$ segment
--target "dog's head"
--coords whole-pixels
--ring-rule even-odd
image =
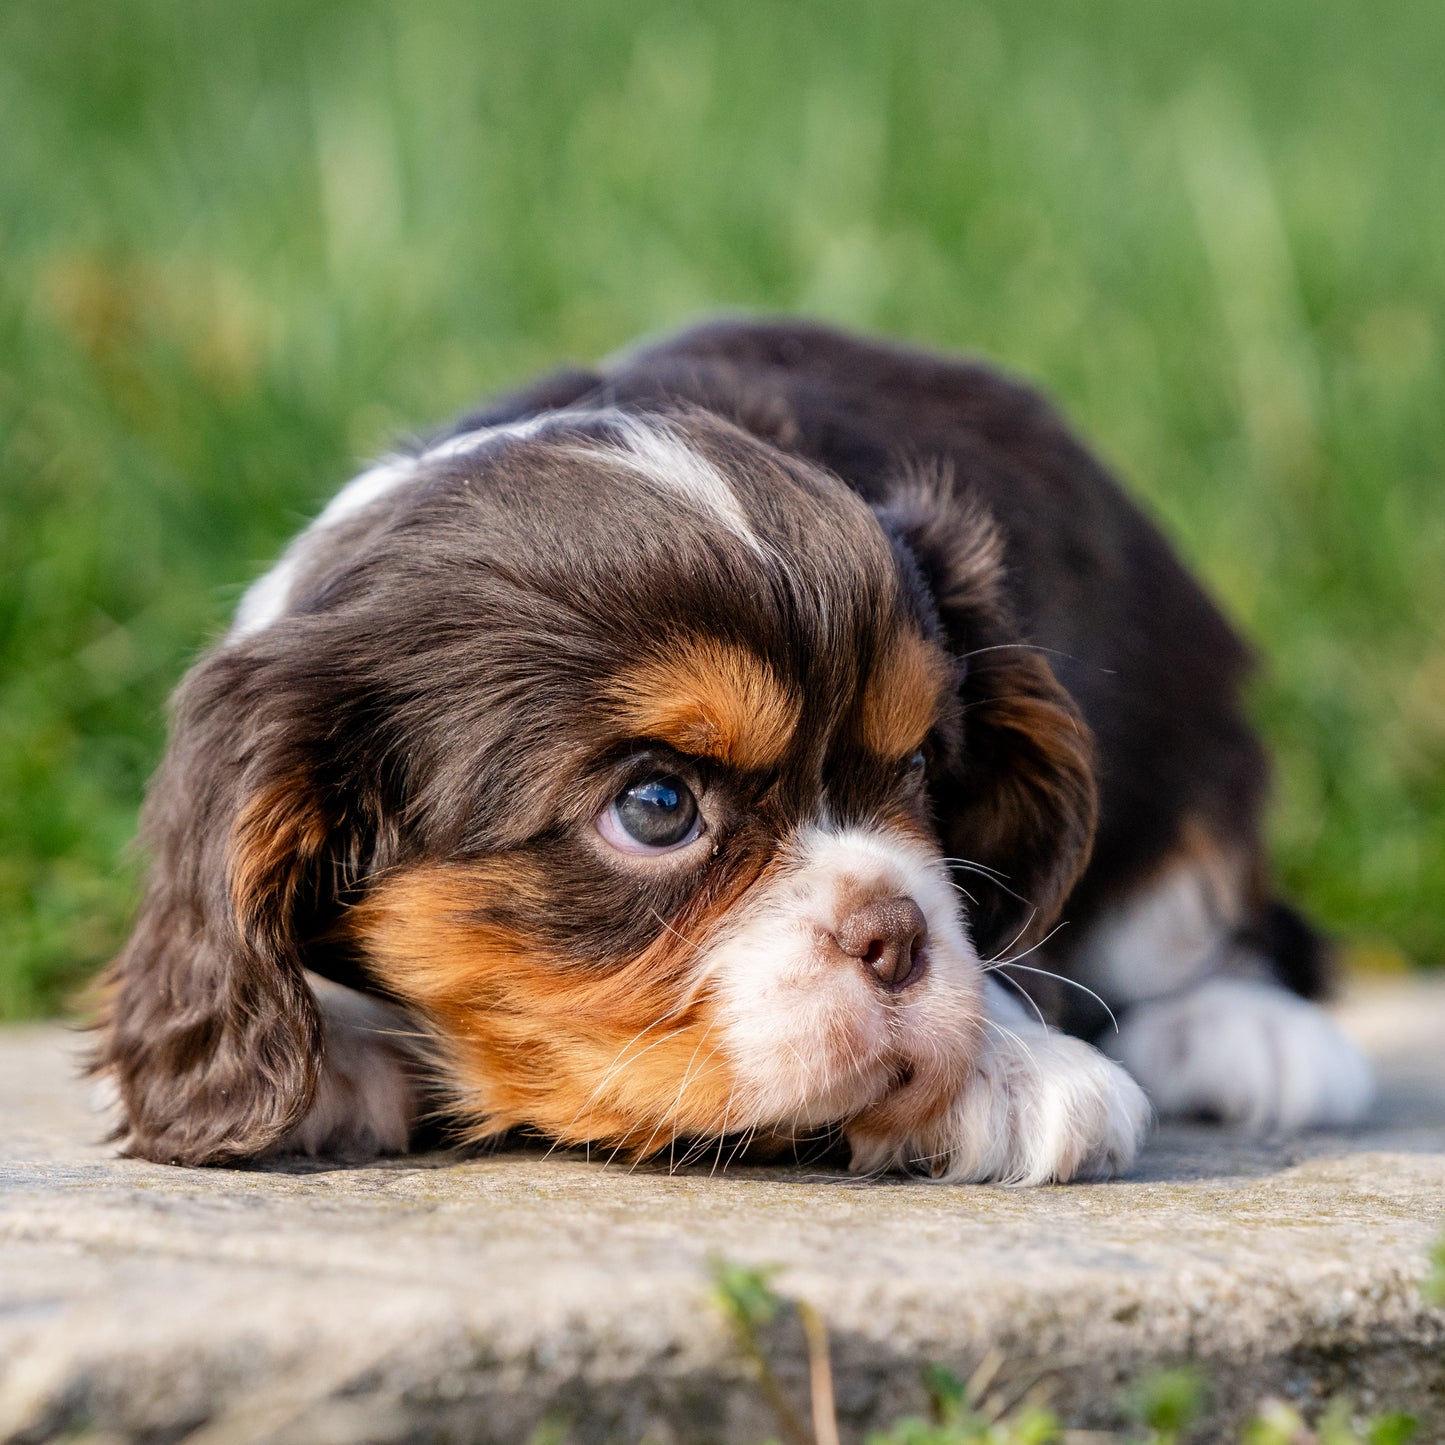
[[[304,968],[358,970],[372,988],[409,1006],[432,1037],[455,1115],[478,1136],[525,1124],[561,1141],[600,1141],[644,1154],[680,1138],[810,1129],[867,1115],[879,1129],[906,1128],[940,1105],[971,1069],[981,1036],[982,960],[1041,933],[1080,869],[1092,834],[1094,797],[1085,729],[1041,658],[1015,635],[1004,600],[996,535],[945,478],[912,475],[876,510],[836,479],[705,413],[562,412],[520,426],[467,435],[359,478],[245,601],[234,633],[197,666],[177,696],[172,745],[148,808],[153,880],[133,938],[113,969],[99,1065],[120,1085],[128,1147],[150,1157],[200,1162],[249,1157],[276,1142],[307,1110],[322,1044]]]

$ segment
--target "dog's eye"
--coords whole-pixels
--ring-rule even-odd
[[[635,854],[647,854],[671,851],[695,840],[701,832],[701,818],[696,800],[687,785],[674,775],[646,778],[623,791],[599,817],[597,827],[603,838],[620,851]]]
[[[915,780],[922,777],[926,770],[927,762],[926,756],[923,750],[919,749],[909,758],[904,768],[905,776],[911,780]]]

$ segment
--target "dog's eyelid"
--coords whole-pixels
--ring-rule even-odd
[[[917,768],[930,768],[945,749],[935,726],[910,748],[877,760],[884,766],[891,768],[901,774],[906,774]]]
[[[898,785],[904,786],[921,784],[933,769],[937,754],[929,736],[914,749],[892,761],[892,771]]]
[[[618,790],[651,775],[670,773],[682,777],[700,798],[775,776],[776,767],[753,769],[740,768],[711,757],[688,753],[661,740],[645,738],[631,740],[600,755],[590,773],[591,784],[600,792],[612,796],[608,789]]]
[[[695,757],[659,741],[647,740],[636,744],[607,775],[609,786],[615,785],[619,790],[651,776],[667,773],[682,777],[700,798],[716,785],[718,765],[712,760]]]
[[[620,739],[598,750],[578,774],[579,785],[588,789],[608,794],[648,775],[662,772],[675,774],[700,783],[704,781],[695,760],[657,739]]]

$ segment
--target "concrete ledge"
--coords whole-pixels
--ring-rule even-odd
[[[1165,1129],[1128,1182],[1026,1191],[868,1182],[798,1169],[629,1173],[576,1159],[517,1154],[457,1162],[433,1156],[360,1168],[188,1171],[110,1159],[72,1071],[73,1039],[52,1027],[0,1033],[0,1438],[19,1440],[282,1441],[522,1440],[546,1414],[573,1421],[573,1441],[750,1441],[775,1430],[706,1292],[708,1254],[781,1266],[779,1290],[811,1300],[829,1319],[844,1427],[855,1434],[921,1407],[920,1366],[935,1360],[964,1373],[995,1345],[1019,1382],[1044,1373],[1058,1411],[1075,1424],[1114,1424],[1119,1386],[1146,1368],[1191,1357],[1212,1371],[1208,1439],[1219,1438],[1266,1393],[1312,1400],[1343,1389],[1365,1407],[1413,1410],[1425,1424],[1420,1440],[1445,1439],[1445,1314],[1426,1305],[1418,1287],[1445,1219],[1445,985],[1416,983],[1356,997],[1343,1021],[1375,1054],[1386,1086],[1375,1120],[1356,1134],[1248,1144],[1205,1129]],[[795,1321],[782,1320],[772,1341],[781,1375],[802,1387],[805,1351]]]

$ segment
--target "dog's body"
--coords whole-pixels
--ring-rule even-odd
[[[353,482],[244,600],[233,631],[188,679],[146,825],[157,859],[134,939],[114,967],[98,1067],[119,1085],[127,1147],[149,1157],[219,1163],[279,1149],[404,1149],[425,1093],[476,1138],[517,1126],[644,1155],[683,1142],[842,1132],[859,1168],[905,1167],[948,1179],[1046,1180],[1111,1173],[1132,1159],[1147,1109],[1126,1072],[1078,1041],[1045,1029],[1000,982],[1092,1037],[1117,1009],[1122,1031],[1103,1040],[1166,1113],[1208,1113],[1261,1128],[1349,1122],[1369,1099],[1364,1063],[1312,1002],[1326,987],[1325,952],[1310,928],[1269,893],[1259,830],[1267,761],[1240,708],[1248,652],[1147,521],[1035,394],[980,367],[799,324],[707,325],[595,371],[562,371]]]

